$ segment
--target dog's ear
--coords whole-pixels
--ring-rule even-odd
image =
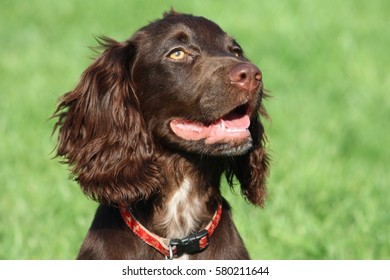
[[[235,158],[231,163],[229,168],[226,173],[229,184],[233,189],[235,175],[240,183],[242,195],[251,203],[258,206],[264,206],[264,202],[267,194],[266,184],[266,180],[269,174],[269,157],[265,149],[266,137],[263,125],[260,120],[258,115],[251,120],[250,132],[251,131],[253,142],[253,147],[250,152]],[[266,115],[264,108],[261,108],[262,115]]]
[[[102,38],[101,43],[105,50],[84,72],[79,83],[75,89],[62,97],[54,116],[58,120],[55,126],[55,130],[59,127],[57,150],[57,156],[63,157],[65,162],[71,166],[71,173],[86,194],[97,201],[107,204],[114,203],[124,200],[130,202],[147,198],[156,191],[161,183],[158,174],[159,167],[153,156],[153,143],[140,112],[137,95],[131,82],[132,65],[136,59],[137,47],[135,38],[122,43],[106,38]]]

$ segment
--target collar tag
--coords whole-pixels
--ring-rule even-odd
[[[205,228],[204,230],[188,236],[182,239],[173,239],[170,241],[170,245],[174,248],[176,248],[175,253],[176,256],[180,256],[185,253],[188,254],[193,254],[202,251],[208,247],[209,243],[209,234],[208,232]]]

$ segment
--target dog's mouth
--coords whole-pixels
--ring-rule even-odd
[[[238,141],[246,139],[250,136],[249,128],[250,124],[250,108],[248,104],[237,106],[237,107],[208,125],[200,122],[181,119],[174,119],[170,122],[170,126],[173,132],[182,139],[193,141],[197,141],[203,139],[205,140],[205,144],[227,143],[233,141]]]

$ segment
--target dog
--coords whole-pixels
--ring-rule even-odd
[[[76,88],[61,97],[54,116],[56,120],[54,131],[58,131],[57,154],[69,166],[72,179],[76,180],[85,194],[100,203],[91,226],[78,254],[77,259],[250,259],[249,254],[233,222],[230,208],[220,191],[221,177],[225,175],[231,188],[238,183],[244,198],[254,205],[263,206],[266,195],[266,182],[269,172],[269,157],[265,147],[267,141],[262,119],[268,117],[262,101],[266,95],[264,90],[262,72],[245,57],[242,47],[215,23],[205,18],[171,11],[140,29],[128,40],[121,42],[105,37],[97,39],[104,50],[84,72]]]

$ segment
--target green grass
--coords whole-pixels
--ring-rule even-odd
[[[267,100],[266,104],[273,121],[267,125],[269,145],[273,160],[269,182],[269,198],[265,209],[256,209],[223,188],[234,209],[235,221],[254,259],[390,259],[390,150],[388,146],[390,142],[390,67],[388,17],[390,2],[385,0],[306,1],[232,1],[228,0],[208,1],[50,1],[46,0],[20,1],[7,0],[0,3],[0,251],[0,259],[73,259],[91,222],[97,204],[84,197],[76,184],[68,180],[67,168],[52,159],[56,138],[51,139],[53,121],[48,120],[55,108],[58,97],[75,86],[81,73],[89,64],[93,54],[87,47],[96,45],[93,35],[106,35],[122,40],[172,6],[178,10],[205,16],[217,22],[240,42],[248,55],[263,71],[265,84],[273,97]]]

